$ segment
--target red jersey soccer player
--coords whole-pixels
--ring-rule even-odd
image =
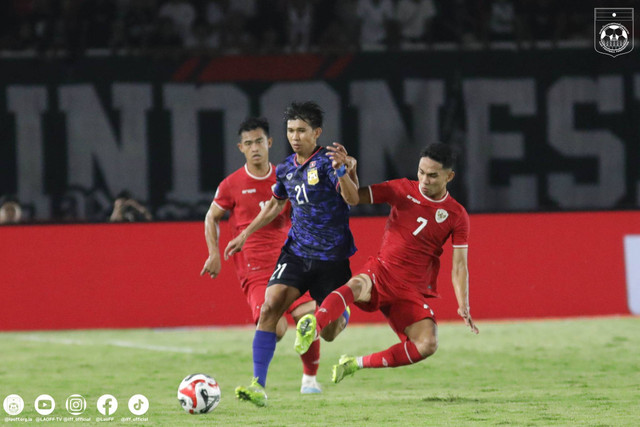
[[[333,382],[338,382],[362,368],[396,367],[416,363],[434,353],[437,348],[437,328],[434,314],[428,303],[428,298],[437,296],[437,277],[440,265],[439,258],[443,251],[442,247],[450,236],[453,246],[452,280],[458,304],[458,313],[475,334],[479,332],[470,315],[468,301],[468,269],[467,262],[469,219],[467,212],[447,191],[447,183],[453,179],[455,156],[450,147],[444,144],[431,144],[421,154],[418,170],[418,181],[403,179],[393,180],[359,189],[359,204],[378,203],[389,203],[392,207],[384,232],[382,244],[376,257],[371,257],[362,269],[344,285],[328,296],[314,315],[305,315],[297,324],[296,351],[302,354],[311,343],[315,342],[320,331],[331,321],[338,318],[348,305],[354,303],[365,311],[382,311],[401,342],[383,351],[360,357],[343,355],[333,369]]]
[[[276,183],[275,168],[269,161],[268,153],[273,141],[269,136],[269,126],[267,120],[260,118],[249,118],[241,124],[238,132],[240,137],[238,148],[246,156],[246,164],[223,180],[218,187],[213,201],[207,213],[205,223],[205,235],[209,254],[200,275],[209,274],[212,279],[220,273],[221,265],[218,243],[219,222],[228,210],[233,237],[237,235],[249,225],[272,195],[272,186]],[[253,320],[257,324],[265,297],[265,291],[290,226],[289,211],[288,206],[275,220],[251,236],[245,244],[242,252],[236,253],[233,257],[237,276],[252,312]],[[303,364],[303,376],[301,393],[319,393],[321,389],[316,380],[320,350],[318,345],[312,347],[310,354],[301,356]],[[308,293],[303,295],[292,304],[288,310],[295,321],[305,314],[313,312],[316,307],[315,302]],[[277,340],[281,339],[287,328],[287,319],[283,315],[278,322],[276,332]]]

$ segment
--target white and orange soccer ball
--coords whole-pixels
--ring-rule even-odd
[[[178,388],[177,397],[185,411],[191,414],[204,414],[212,412],[219,404],[221,397],[220,387],[214,378],[204,374],[191,374],[182,380]]]

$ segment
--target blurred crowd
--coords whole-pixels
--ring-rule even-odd
[[[487,44],[496,41],[512,41],[519,45],[539,41],[590,40],[593,36],[593,7],[598,5],[596,1],[512,0],[2,0],[0,4],[0,51],[29,52],[45,55],[60,52],[80,54],[92,49],[129,54],[153,52],[187,51],[217,55],[228,54],[259,54],[309,52],[350,52],[359,50],[428,48],[432,43]],[[629,6],[615,0],[607,1],[607,7]]]
[[[97,206],[80,208],[70,192],[59,197],[53,197],[54,213],[53,222],[82,222],[86,221],[99,222],[107,221],[112,222],[141,222],[150,221],[155,219],[148,207],[142,202],[138,200],[128,191],[124,190],[115,196],[113,200],[105,200],[111,210],[107,214],[105,210],[106,206],[101,207]],[[10,224],[33,223],[33,205],[22,205],[18,198],[13,195],[7,194],[0,196],[0,225]]]

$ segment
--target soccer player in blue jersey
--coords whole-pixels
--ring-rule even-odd
[[[266,405],[265,385],[269,365],[275,350],[277,321],[294,301],[307,291],[319,304],[334,290],[348,281],[351,276],[349,258],[356,250],[349,226],[349,207],[358,201],[358,182],[355,170],[356,160],[347,155],[346,149],[335,141],[331,147],[318,146],[317,141],[322,132],[323,112],[315,102],[293,103],[285,111],[287,138],[294,152],[277,166],[273,196],[251,224],[229,243],[224,251],[225,259],[241,250],[244,243],[251,234],[275,219],[289,199],[292,212],[291,227],[274,271],[268,284],[253,343],[254,379],[248,387],[238,386],[235,391],[238,398],[262,406]],[[330,342],[344,327],[348,318],[348,311],[324,330],[321,336]],[[317,339],[313,345],[320,345]]]

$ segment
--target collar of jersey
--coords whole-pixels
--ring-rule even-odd
[[[303,166],[307,163],[323,148],[322,146],[318,146],[315,152],[313,152],[311,156],[301,165],[298,164],[296,159],[297,155],[295,153],[293,156],[293,161],[295,166],[298,167]]]
[[[448,197],[449,196],[449,192],[447,191],[445,195],[441,199],[435,200],[437,199],[433,199],[423,194],[419,186],[418,187],[420,195],[426,199],[431,202],[437,203],[441,203],[445,201]]]
[[[248,165],[245,163],[244,167],[247,174],[249,176],[254,179],[259,180],[263,180],[269,178],[272,172],[272,165],[273,164],[269,163],[269,170],[268,174],[263,177],[259,177],[254,175],[250,173],[248,169]]]

